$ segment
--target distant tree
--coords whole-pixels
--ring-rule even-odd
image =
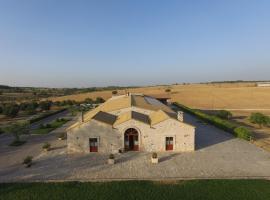
[[[45,111],[50,110],[52,103],[51,101],[44,101],[40,102],[39,107],[43,110],[47,110]]]
[[[95,102],[98,104],[100,103],[104,103],[106,101],[101,97],[97,97]]]
[[[18,105],[16,104],[8,104],[4,106],[3,110],[3,114],[9,117],[13,117],[12,118],[16,117],[20,109]]]
[[[265,126],[269,124],[270,124],[270,118],[267,116],[261,113],[252,113],[250,117],[249,118],[250,122],[256,124],[258,124],[260,128],[263,126]]]
[[[3,111],[3,108],[1,104],[0,107],[0,115]]]
[[[12,134],[14,137],[14,141],[20,141],[20,136],[23,134],[28,134],[30,129],[29,128],[29,123],[23,122],[19,123],[15,123],[5,128],[5,132]]]
[[[4,94],[2,93],[4,92],[0,91],[0,95]]]
[[[168,88],[164,91],[167,93],[171,92],[171,89]]]
[[[223,119],[227,119],[227,120],[231,118],[232,117],[232,113],[228,111],[224,110],[219,110],[221,111],[218,111],[216,115],[221,118]]]
[[[118,94],[118,92],[119,91],[115,90],[113,91],[112,92],[113,96],[114,95]]]

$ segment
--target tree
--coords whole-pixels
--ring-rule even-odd
[[[104,103],[106,101],[101,97],[97,97],[96,99],[96,103],[99,104],[100,103]]]
[[[20,109],[18,105],[16,104],[7,104],[9,105],[5,105],[3,109],[4,116],[5,115],[9,117],[13,117],[12,118],[16,117]]]
[[[258,124],[260,128],[263,126],[265,126],[269,124],[270,122],[270,118],[267,116],[261,113],[252,113],[250,117],[249,116],[249,120],[251,123]]]
[[[14,137],[14,141],[20,141],[20,136],[23,134],[28,134],[30,129],[29,128],[29,123],[25,122],[20,122],[22,123],[15,123],[5,128],[5,132],[12,134]]]
[[[171,89],[168,88],[164,91],[167,93],[171,92]]]
[[[232,117],[232,113],[228,111],[224,110],[219,110],[221,111],[218,111],[216,115],[221,118],[223,119],[227,119],[227,120],[231,118]]]
[[[42,101],[41,103],[40,101],[39,107],[43,110],[50,110],[52,103],[51,101]]]
[[[0,108],[0,115],[3,111],[3,109],[1,105]]]
[[[27,110],[27,114],[32,115],[36,113],[36,109],[34,104],[30,103],[31,104],[28,104],[25,110],[26,112]]]
[[[90,98],[86,98],[84,102],[87,104],[92,104],[94,101]]]

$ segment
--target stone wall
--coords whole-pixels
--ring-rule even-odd
[[[121,135],[118,130],[112,128],[112,126],[93,120],[91,120],[91,121],[74,128],[69,130],[67,133],[67,148],[69,153],[76,152],[81,152],[88,153],[90,152],[89,145],[89,138],[98,138],[99,147],[98,148],[98,152],[103,153],[116,153],[122,146]]]
[[[118,129],[122,136],[122,142],[124,139],[124,133],[127,128],[135,128],[139,133],[139,147],[140,151],[144,151],[151,152],[155,151],[159,152],[166,151],[165,147],[165,137],[174,137],[174,151],[178,152],[193,151],[195,150],[195,128],[191,126],[178,121],[171,119],[162,122],[158,124],[153,127],[151,127],[147,124],[142,123],[135,120],[131,120],[114,127]]]

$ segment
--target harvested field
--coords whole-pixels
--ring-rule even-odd
[[[262,109],[263,112],[265,108],[270,110],[270,87],[261,88],[259,87],[255,87],[254,83],[236,83],[232,84],[198,84],[182,85],[160,86],[150,87],[136,88],[127,90],[128,92],[139,93],[143,93],[149,95],[169,95],[173,101],[179,102],[190,107],[202,109],[210,109],[208,110],[217,109]],[[49,99],[55,101],[71,100],[82,101],[88,98],[94,99],[97,97],[101,97],[107,99],[111,97],[111,91],[99,91],[101,92],[96,92],[72,95],[53,98]],[[121,90],[117,92],[120,94],[125,94],[125,90]],[[168,93],[164,91],[169,88],[172,91]]]

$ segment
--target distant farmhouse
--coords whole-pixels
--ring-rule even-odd
[[[270,87],[270,82],[258,82],[257,85],[257,87]]]
[[[179,152],[194,151],[195,147],[195,127],[183,122],[183,112],[175,113],[172,109],[155,98],[141,94],[125,94],[127,95],[114,96],[96,108],[84,114],[80,120],[67,129],[67,145],[69,153],[76,152],[82,152],[87,153],[91,152],[112,153],[127,151],[140,151],[151,152],[174,151]],[[167,102],[163,97],[162,102]]]

